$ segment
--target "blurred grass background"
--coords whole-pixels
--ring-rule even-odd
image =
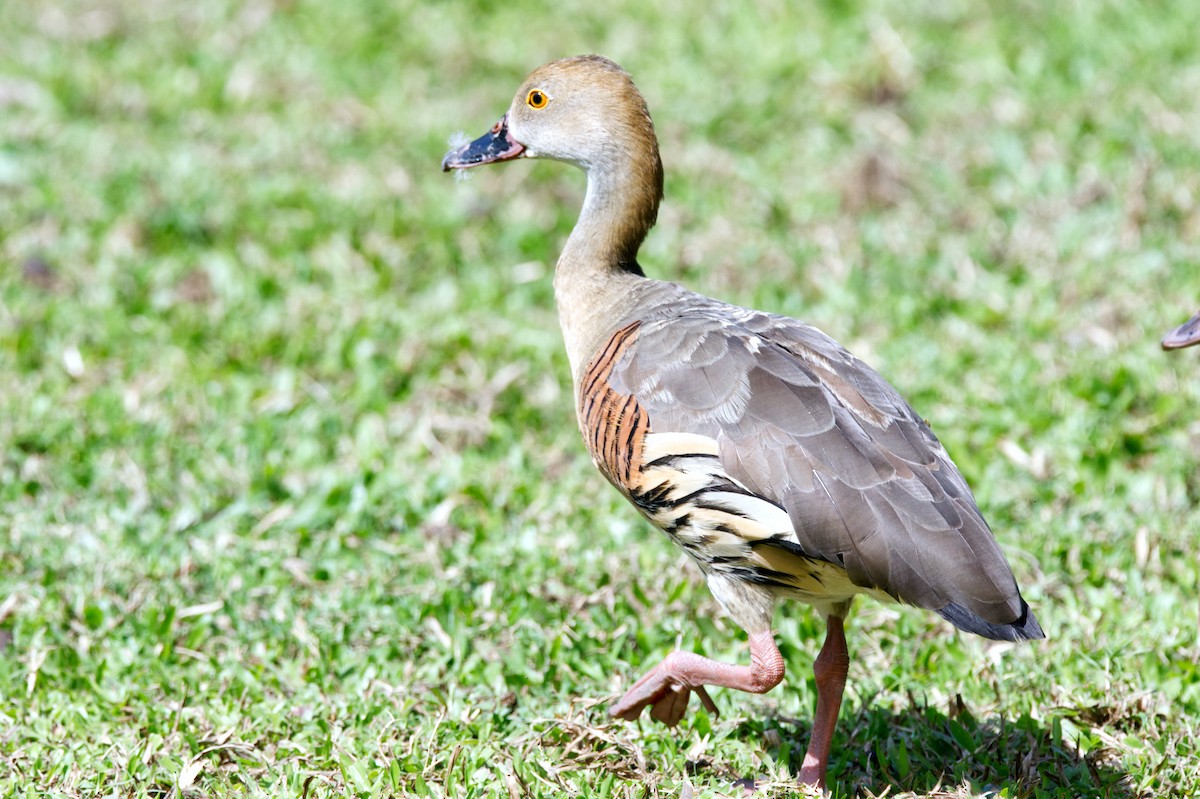
[[[647,97],[663,144],[667,199],[641,259],[648,272],[732,301],[804,318],[837,337],[889,377],[931,423],[970,481],[1050,639],[1013,649],[958,635],[930,614],[860,602],[849,633],[853,664],[830,772],[835,796],[1191,796],[1200,793],[1200,598],[1200,364],[1196,352],[1160,353],[1157,339],[1200,307],[1200,7],[1191,1],[999,2],[648,3],[247,0],[53,0],[0,5],[0,643],[0,791],[59,796],[739,796],[736,779],[757,777],[762,795],[784,795],[806,746],[820,625],[798,604],[779,611],[787,682],[766,697],[719,694],[720,720],[698,712],[680,729],[608,723],[603,704],[675,646],[744,661],[744,639],[709,597],[696,572],[595,474],[578,438],[549,283],[554,262],[582,199],[583,177],[559,163],[516,163],[453,180],[438,171],[451,134],[480,135],[503,112],[523,75],[552,57],[598,51],[627,67]]]

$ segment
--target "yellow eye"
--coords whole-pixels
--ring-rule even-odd
[[[545,107],[548,102],[548,98],[546,94],[540,90],[534,89],[528,93],[526,103],[531,107],[535,109],[540,109]]]

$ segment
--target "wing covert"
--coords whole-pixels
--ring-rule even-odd
[[[801,551],[842,566],[856,586],[880,589],[905,602],[937,610],[953,605],[994,624],[1008,624],[1021,615],[1023,604],[1010,570],[960,473],[926,424],[882,377],[822,332],[794,320],[720,304],[677,312],[663,306],[659,315],[642,320],[636,342],[614,363],[609,379],[617,391],[634,395],[654,431],[698,434],[717,440],[721,463],[738,483],[787,510]]]

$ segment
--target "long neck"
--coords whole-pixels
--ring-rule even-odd
[[[557,264],[554,283],[557,308],[573,376],[577,379],[598,346],[624,314],[636,297],[638,284],[646,281],[636,259],[639,247],[655,221],[662,194],[662,167],[651,130],[641,147],[625,148],[622,158],[589,165],[587,190],[582,210]]]

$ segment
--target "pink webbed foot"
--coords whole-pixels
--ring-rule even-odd
[[[674,727],[682,720],[688,705],[691,692],[696,692],[707,711],[714,716],[720,715],[718,709],[702,684],[695,684],[688,681],[689,669],[681,668],[680,659],[690,653],[674,652],[636,682],[610,710],[611,716],[634,722],[646,707],[651,707],[650,717],[670,727]],[[690,658],[699,658],[692,654]]]
[[[636,720],[647,706],[652,707],[650,716],[672,728],[684,717],[692,691],[696,693],[707,711],[715,716],[719,711],[705,688],[707,684],[764,694],[783,679],[784,663],[769,630],[750,635],[751,665],[747,667],[718,662],[692,653],[675,651],[638,681],[610,710],[611,715],[630,721]]]

